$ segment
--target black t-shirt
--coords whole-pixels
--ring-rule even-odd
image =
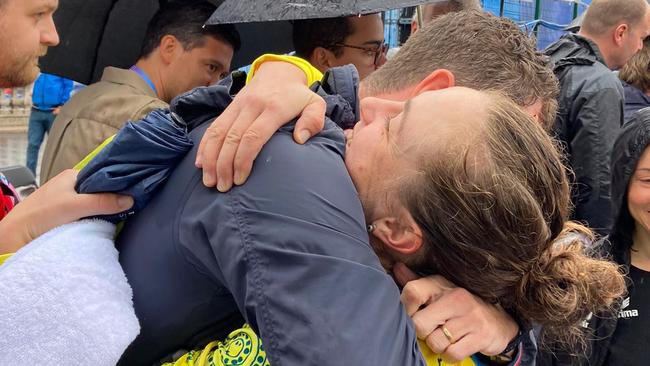
[[[623,302],[622,307],[618,315],[618,321],[615,333],[612,338],[608,355],[605,364],[611,366],[645,366],[650,365],[650,273],[632,266],[629,275],[632,281],[628,295]]]

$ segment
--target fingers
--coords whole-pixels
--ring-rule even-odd
[[[459,317],[467,316],[471,310],[470,303],[464,293],[470,294],[466,290],[458,288],[444,291],[436,300],[429,303],[426,307],[419,310],[412,316],[412,319],[419,337],[424,338],[432,332],[440,325],[452,319]]]
[[[74,170],[70,169],[59,174],[34,193],[32,198],[39,200],[43,206],[41,211],[43,215],[42,221],[49,222],[45,226],[48,230],[56,226],[74,221],[87,216],[115,214],[129,209],[133,205],[133,201],[132,197],[110,193],[84,194],[77,194],[74,188],[78,172]]]
[[[405,264],[399,262],[394,265],[392,270],[396,280],[401,286],[405,286],[408,282],[416,280],[420,278],[417,274],[409,269]]]
[[[442,357],[444,362],[451,364],[459,362],[465,359],[478,352],[476,345],[481,343],[481,339],[471,332],[461,338],[460,340],[455,343],[448,346],[444,351],[440,353]]]
[[[294,140],[300,144],[304,144],[309,138],[319,133],[323,129],[324,125],[326,109],[326,103],[319,95],[314,94],[310,102],[304,110],[296,123],[294,131]]]
[[[95,194],[79,194],[75,196],[72,202],[73,206],[69,212],[71,221],[77,220],[84,217],[99,215],[108,215],[120,213],[132,207],[134,202],[132,197],[124,195],[109,193],[97,193]]]
[[[450,290],[453,285],[440,276],[429,276],[420,279],[409,281],[403,288],[401,296],[401,300],[406,310],[408,315],[412,317],[423,305],[429,304],[436,300],[446,291]]]
[[[221,192],[227,192],[232,186],[234,178],[233,163],[237,150],[242,142],[242,139],[245,133],[248,135],[250,140],[255,140],[259,135],[255,130],[255,122],[264,112],[264,108],[260,105],[255,104],[254,107],[248,107],[241,110],[236,120],[230,127],[225,136],[221,149],[215,159],[216,163],[217,189]]]
[[[226,134],[239,115],[239,109],[237,104],[233,103],[214,121],[204,134],[199,145],[195,165],[203,169],[203,184],[208,187],[214,187],[217,183],[217,177],[216,170],[217,158],[222,147]]]
[[[276,113],[266,110],[253,122],[249,129],[242,136],[241,141],[236,150],[236,154],[232,157],[224,150],[218,159],[218,167],[224,165],[224,172],[230,164],[233,168],[234,174],[234,184],[239,185],[243,184],[247,179],[251,172],[254,161],[261,151],[263,147],[269,140],[277,130],[278,126],[282,126],[286,121]],[[218,173],[222,175],[222,170],[218,168]]]

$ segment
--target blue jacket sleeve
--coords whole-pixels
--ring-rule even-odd
[[[229,289],[246,320],[262,338],[272,366],[322,365],[424,365],[417,345],[415,331],[400,302],[399,291],[391,277],[386,274],[368,243],[363,214],[357,195],[336,147],[318,136],[304,146],[293,143],[290,133],[273,137],[257,159],[251,176],[245,185],[237,187],[215,200],[214,193],[200,184],[195,188],[184,209],[182,230],[206,238],[213,256],[207,262],[215,263],[208,269],[217,281]]]

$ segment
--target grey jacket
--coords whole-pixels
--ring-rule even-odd
[[[624,95],[620,81],[608,68],[596,44],[590,40],[575,34],[567,34],[546,49],[545,53],[550,56],[554,64],[554,71],[560,82],[559,110],[554,127],[554,132],[563,144],[568,158],[568,162],[574,173],[573,201],[575,208],[572,218],[585,222],[600,234],[606,234],[611,226],[610,211],[610,157],[614,141],[623,122],[623,109]]]

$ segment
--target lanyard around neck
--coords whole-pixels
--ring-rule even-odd
[[[149,77],[142,69],[137,66],[134,65],[129,69],[139,75],[151,88],[156,95],[157,97],[157,92],[156,87],[152,80]]]

